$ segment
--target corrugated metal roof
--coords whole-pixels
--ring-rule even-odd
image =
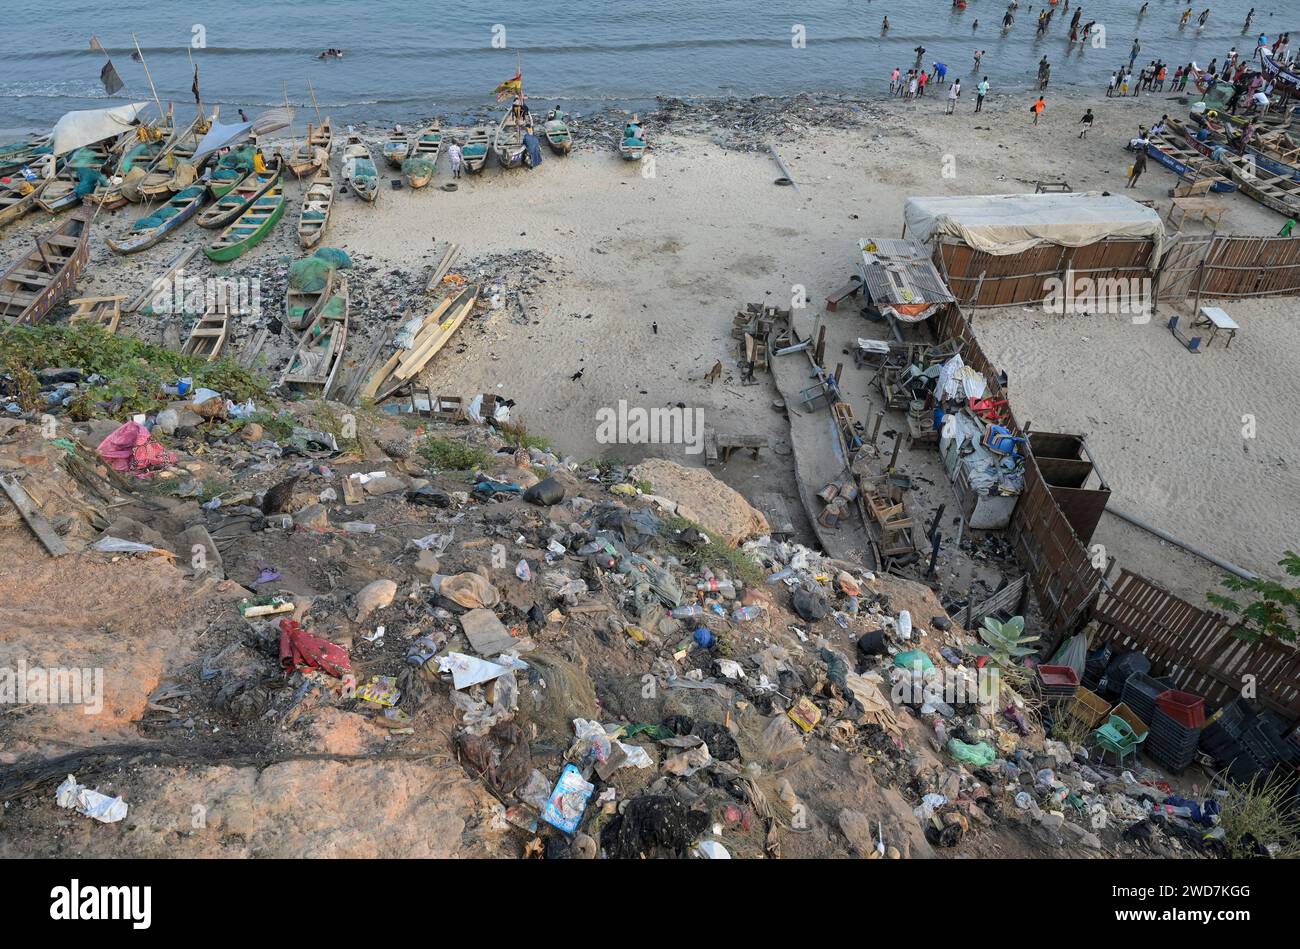
[[[864,239],[859,242],[862,257],[859,266],[867,292],[877,305],[952,302],[954,298],[932,262],[928,249],[918,241],[893,239]]]

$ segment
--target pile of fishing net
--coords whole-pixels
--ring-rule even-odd
[[[291,264],[288,279],[290,289],[304,293],[320,293],[328,284],[335,270],[352,268],[352,261],[345,251],[335,248],[321,248],[312,256]]]
[[[416,157],[407,159],[402,162],[401,169],[402,174],[408,178],[421,179],[426,181],[434,175],[434,163],[425,158]]]

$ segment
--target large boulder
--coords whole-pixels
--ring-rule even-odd
[[[650,482],[654,494],[675,504],[677,515],[694,521],[710,533],[716,535],[730,546],[735,547],[753,537],[767,533],[770,529],[764,515],[749,504],[743,496],[702,468],[689,468],[668,460],[655,458],[642,462],[634,468],[637,479]]]

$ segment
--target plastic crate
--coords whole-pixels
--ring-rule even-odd
[[[1181,772],[1194,760],[1196,753],[1195,745],[1185,751],[1181,750],[1168,748],[1155,741],[1150,735],[1142,747],[1150,758],[1171,772],[1176,774]]]
[[[1162,693],[1171,689],[1174,683],[1168,678],[1158,679],[1141,672],[1135,672],[1127,678],[1121,694],[1121,701],[1132,709],[1148,724],[1152,722],[1156,708],[1156,698]]]
[[[1202,728],[1205,722],[1204,699],[1194,694],[1175,690],[1167,690],[1156,698],[1156,706],[1167,715],[1189,728]]]
[[[1082,723],[1086,728],[1093,729],[1106,719],[1111,710],[1111,704],[1086,687],[1080,687],[1075,694],[1074,699],[1068,707],[1067,714]]]
[[[1072,667],[1063,665],[1039,665],[1037,671],[1039,680],[1046,691],[1078,690],[1079,682],[1079,677]]]

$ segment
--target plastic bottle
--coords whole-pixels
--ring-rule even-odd
[[[720,581],[715,578],[698,581],[696,585],[696,590],[702,592],[716,592],[726,599],[735,599],[736,595],[736,587],[730,580],[723,580]]]
[[[350,521],[342,525],[344,531],[351,533],[375,533],[377,527],[373,523],[369,523],[357,521]]]
[[[724,618],[727,616],[727,610],[719,603],[715,602],[710,604],[709,608],[717,615]]]
[[[769,584],[776,584],[794,575],[795,571],[793,567],[787,567],[779,571],[768,576],[765,581]]]
[[[531,571],[528,563],[526,559],[521,559],[516,566],[516,575],[522,582],[529,582],[531,578]]]
[[[909,610],[901,610],[897,619],[897,630],[899,638],[905,641],[910,640],[912,629],[912,619]]]
[[[704,615],[704,611],[702,607],[696,604],[688,604],[673,608],[669,613],[673,618],[682,619],[698,618]]]
[[[739,606],[731,613],[731,620],[734,622],[743,622],[759,618],[763,611],[761,606],[754,605],[748,606]]]

